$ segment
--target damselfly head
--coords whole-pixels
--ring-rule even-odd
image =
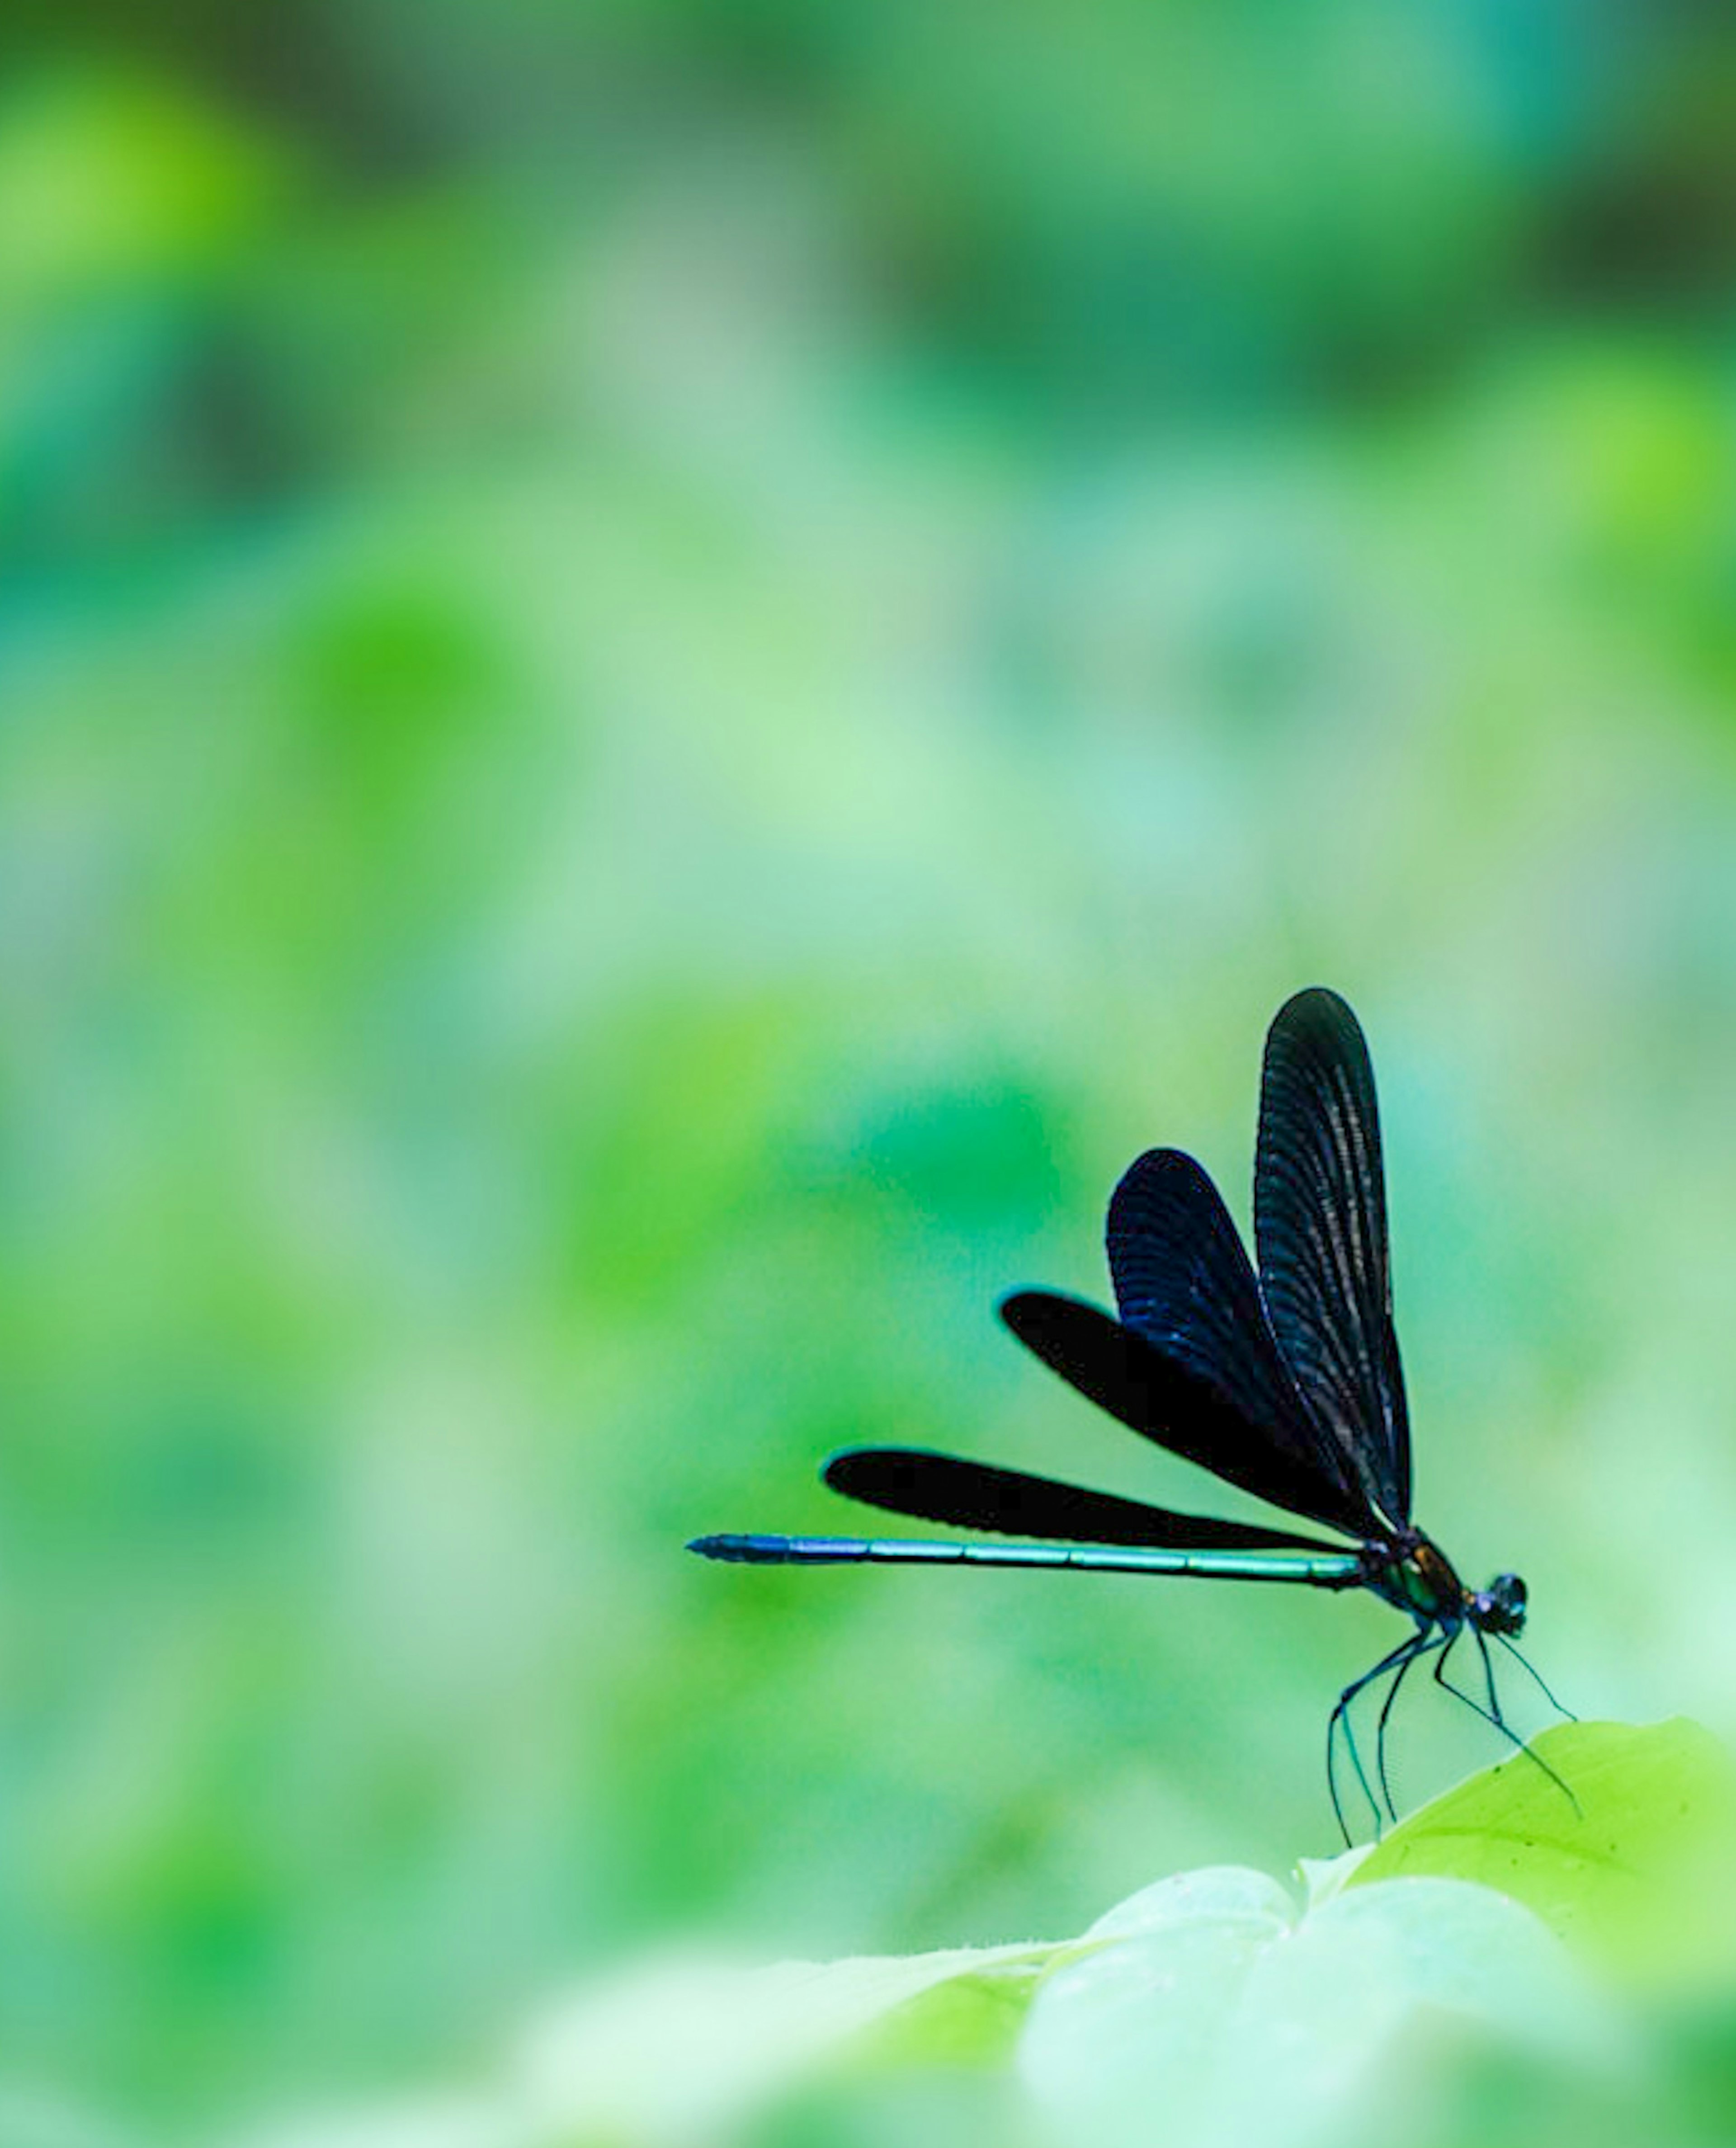
[[[1508,1572],[1497,1576],[1486,1589],[1476,1593],[1471,1598],[1468,1614],[1471,1624],[1483,1632],[1515,1636],[1523,1629],[1528,1601],[1526,1584],[1518,1575]]]

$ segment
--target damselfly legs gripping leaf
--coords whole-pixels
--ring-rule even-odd
[[[1174,1148],[1148,1151],[1124,1174],[1109,1204],[1106,1249],[1119,1317],[1051,1291],[1017,1292],[1001,1308],[1012,1332],[1071,1386],[1136,1433],[1272,1505],[1352,1542],[1184,1513],[922,1448],[870,1448],[845,1451],[825,1465],[825,1482],[847,1497],[890,1513],[1026,1540],[991,1542],[738,1535],[704,1536],[690,1548],[711,1558],[766,1563],[916,1563],[1076,1568],[1368,1588],[1411,1619],[1411,1634],[1340,1695],[1327,1728],[1327,1780],[1335,1815],[1349,1841],[1340,1786],[1339,1747],[1379,1829],[1383,1814],[1397,1818],[1387,1767],[1387,1731],[1399,1692],[1418,1664],[1521,1750],[1498,1700],[1491,1644],[1515,1656],[1558,1713],[1566,1714],[1514,1645],[1527,1616],[1525,1584],[1513,1573],[1468,1589],[1440,1548],[1412,1523],[1410,1433],[1392,1308],[1382,1162],[1373,1076],[1361,1027],[1342,999],[1318,987],[1295,995],[1277,1015],[1266,1040],[1254,1178],[1255,1270],[1214,1184],[1195,1160]],[[1352,1706],[1382,1684],[1371,1778],[1356,1736]],[[1468,1634],[1479,1659],[1473,1691],[1448,1675],[1458,1644]]]

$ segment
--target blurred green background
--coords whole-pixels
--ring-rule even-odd
[[[1320,1749],[1332,1695],[1398,1635],[1375,1602],[1048,1576],[726,1572],[683,1556],[696,1531],[836,1526],[814,1466],[844,1441],[926,1442],[1224,1513],[1247,1508],[1091,1413],[997,1330],[995,1297],[1030,1281],[1103,1295],[1101,1213],[1116,1174],[1151,1142],[1194,1149],[1245,1215],[1261,1036],[1291,989],[1330,981],[1362,1015],[1380,1077],[1422,1518],[1476,1579],[1511,1563],[1532,1583],[1536,1659],[1582,1714],[1736,1718],[1736,25],[1715,10],[1550,0],[839,7],[818,0],[296,0],[278,9],[18,4],[0,28],[0,2130],[38,2145],[48,2112],[172,2136],[439,2077],[569,1985],[680,1934],[810,1955],[1065,1934],[1156,1874],[1213,1859],[1283,1866],[1334,1845]],[[1419,1691],[1402,1712],[1399,1787],[1413,1799],[1494,1754],[1471,1716]]]

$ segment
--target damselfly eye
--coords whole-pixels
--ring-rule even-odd
[[[1487,1631],[1515,1635],[1523,1629],[1528,1594],[1523,1579],[1511,1572],[1497,1576],[1479,1599],[1478,1607],[1483,1615],[1476,1622]]]

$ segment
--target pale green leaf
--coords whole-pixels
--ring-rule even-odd
[[[1583,2060],[1608,2053],[1603,2011],[1563,1948],[1530,1913],[1490,1890],[1441,1880],[1342,1892],[1305,1916],[1266,1874],[1231,1869],[1190,1874],[1148,1890],[1092,1928],[1099,1945],[1051,1969],[1041,1983],[1019,2050],[1022,2076],[1064,2136],[1096,2147],[1154,2139],[1294,2148],[1342,2135],[1384,2060],[1407,2031],[1442,2015],[1459,2017],[1493,2038],[1546,2056]]]
[[[860,1957],[827,1963],[791,1961],[755,1966],[697,1953],[658,1961],[554,2015],[526,2046],[520,2065],[521,2090],[538,2115],[539,2139],[654,2148],[726,2135],[855,2049],[871,2032],[884,2033],[900,2064],[956,2063],[1006,2044],[1007,2009],[1021,2010],[1036,1973],[1058,1950],[1042,1943],[944,1950],[908,1957]]]

